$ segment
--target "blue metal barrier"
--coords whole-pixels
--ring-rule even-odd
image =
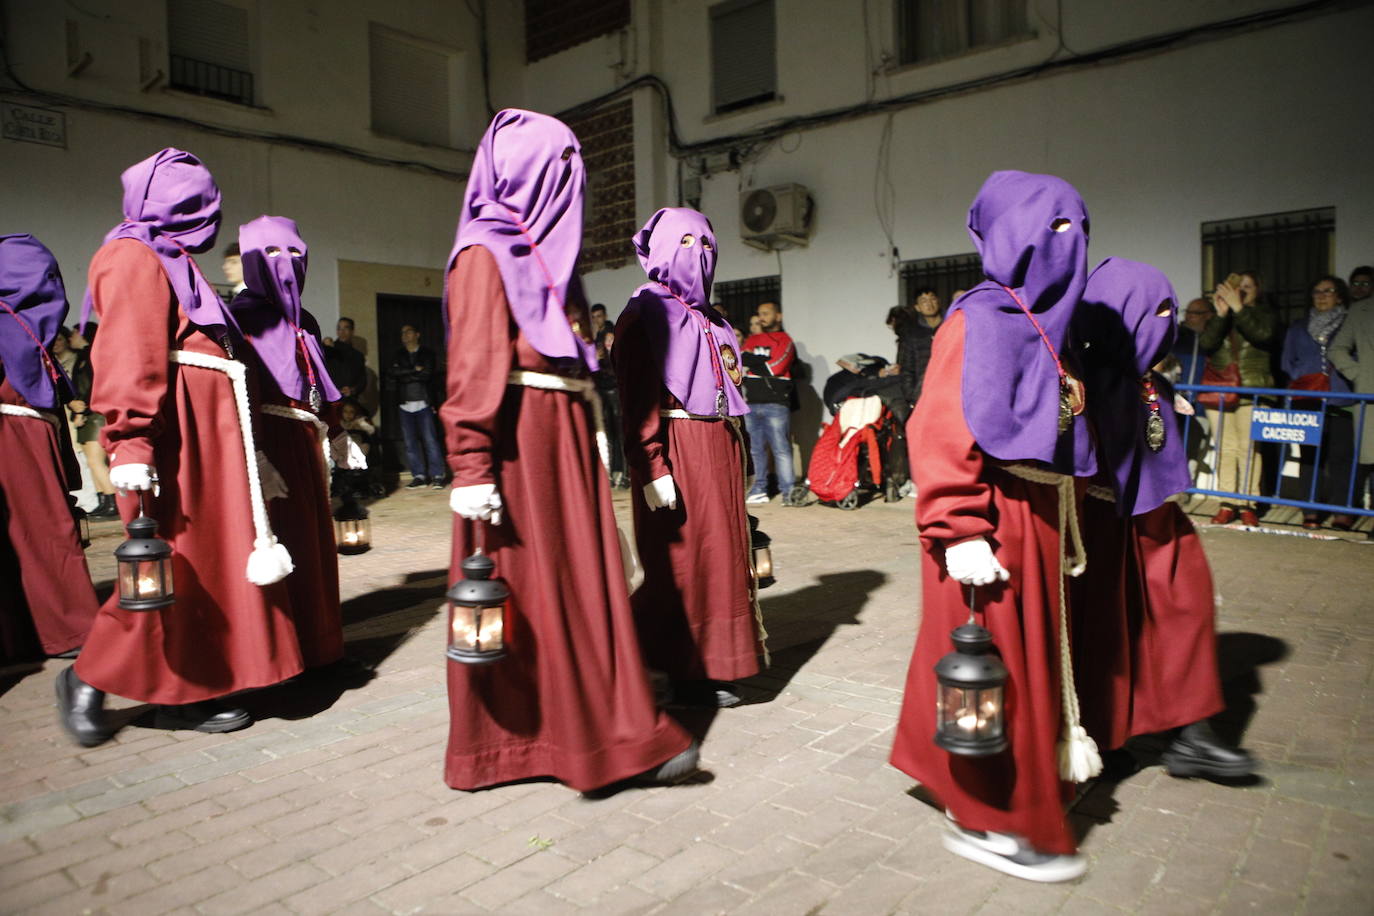
[[[1248,406],[1252,412],[1251,430],[1246,432],[1247,440],[1254,443],[1253,432],[1258,426],[1272,431],[1273,438],[1262,440],[1280,446],[1298,445],[1312,448],[1311,476],[1306,499],[1285,498],[1281,495],[1284,467],[1288,460],[1287,449],[1275,472],[1272,496],[1192,486],[1187,492],[1233,500],[1289,506],[1309,511],[1372,516],[1374,509],[1363,508],[1363,492],[1356,492],[1356,483],[1361,481],[1360,448],[1366,421],[1373,422],[1374,394],[1249,387],[1234,387],[1179,383],[1174,388],[1193,404],[1197,416],[1204,417],[1208,409],[1196,402],[1199,394],[1207,392],[1239,396],[1240,402],[1229,413]],[[1344,504],[1317,501],[1316,496],[1323,472],[1326,444],[1326,421],[1342,407],[1354,413],[1353,446],[1344,493]],[[1257,458],[1257,442],[1246,449],[1244,471],[1238,475],[1238,486],[1244,487],[1251,478],[1252,464]],[[1220,460],[1225,435],[1224,422],[1210,432],[1215,453]],[[1184,452],[1192,454],[1189,444],[1193,423],[1183,423]],[[1256,421],[1253,416],[1257,409],[1269,412]],[[1343,402],[1341,407],[1329,407],[1328,401]],[[1320,417],[1320,423],[1313,427],[1313,417]],[[1293,407],[1296,399],[1303,406]]]

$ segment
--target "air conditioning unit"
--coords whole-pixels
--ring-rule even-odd
[[[809,191],[799,184],[784,184],[742,192],[740,202],[740,224],[742,241],[761,250],[779,250],[807,245],[812,229],[814,204]]]

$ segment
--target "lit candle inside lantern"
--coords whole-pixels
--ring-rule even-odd
[[[357,544],[359,539],[357,532],[353,531],[349,531],[344,534],[344,543],[349,544]]]
[[[152,596],[158,594],[160,590],[159,585],[155,579],[145,576],[138,579],[137,586],[138,596]]]
[[[489,613],[484,615],[483,623],[479,638],[481,646],[498,646],[502,643],[503,631],[503,621],[501,613]]]
[[[978,724],[978,718],[973,711],[966,709],[960,709],[956,715],[956,720],[959,727],[968,731],[974,731]]]

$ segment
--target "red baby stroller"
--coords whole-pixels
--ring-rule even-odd
[[[865,494],[875,493],[883,486],[885,458],[892,439],[892,414],[877,394],[851,398],[842,402],[838,413],[823,430],[812,453],[807,484],[811,492],[821,501],[846,510],[856,509],[863,503]]]

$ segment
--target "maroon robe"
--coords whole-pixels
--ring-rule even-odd
[[[340,600],[339,568],[323,448],[316,425],[302,420],[259,413],[258,425],[261,435],[257,444],[284,479],[289,495],[266,502],[273,532],[291,555],[295,570],[284,579],[303,663],[308,669],[326,665],[343,658],[344,646]],[[268,377],[262,383],[264,402],[308,411],[308,406],[279,394]],[[332,410],[322,420],[331,418]]]
[[[616,327],[615,361],[625,434],[625,453],[630,472],[636,543],[646,577],[631,599],[646,663],[676,680],[714,679],[732,681],[758,673],[761,646],[755,614],[756,593],[749,525],[744,503],[746,454],[735,420],[663,419],[660,409],[681,409],[681,405],[662,383],[647,335],[635,312],[624,316]],[[643,487],[664,474],[671,474],[677,489],[678,507],[649,510]]]
[[[224,358],[222,346],[187,320],[175,299],[158,258],[142,242],[120,238],[103,245],[92,260],[89,279],[102,329],[94,344],[93,362],[98,365],[90,404],[108,421],[100,434],[112,467],[135,463],[150,464],[160,476],[160,495],[131,493],[117,499],[125,523],[137,515],[140,501],[174,549],[174,605],[154,611],[120,610],[115,593],[101,609],[75,669],[82,680],[109,693],[149,703],[186,704],[277,683],[301,672],[302,663],[284,581],[263,587],[249,583],[245,573],[254,538],[242,436],[230,379],[220,371],[170,364],[169,351],[174,347]]]
[[[65,418],[60,410],[38,410],[44,419],[0,414],[0,571],[5,581],[0,590],[0,665],[64,652],[80,647],[85,641],[99,606],[70,506],[68,491],[79,484],[79,468],[71,449]],[[0,381],[0,404],[34,409],[7,381]]]
[[[890,762],[923,784],[965,828],[1020,835],[1040,852],[1066,854],[1076,850],[1062,807],[1072,788],[1058,776],[1056,749],[1061,731],[1059,640],[1060,562],[1057,493],[1053,486],[1023,480],[998,467],[977,446],[964,418],[962,384],[965,320],[958,311],[946,320],[935,336],[921,398],[907,425],[910,464],[917,491],[916,513],[922,541],[922,615]],[[937,684],[933,668],[952,649],[949,633],[969,619],[968,588],[947,575],[942,557],[945,545],[984,535],[991,539],[998,562],[1010,573],[1010,581],[976,589],[979,622],[991,632],[995,648],[1010,671],[1004,700],[1009,749],[994,756],[975,758],[953,755],[935,745]]]
[[[448,397],[440,411],[454,487],[493,483],[505,503],[501,525],[471,522],[455,516],[451,578],[461,578],[461,561],[472,551],[474,525],[485,525],[486,550],[512,593],[510,619],[505,623],[508,657],[485,667],[448,663],[450,730],[444,777],[452,788],[471,789],[533,777],[551,777],[584,792],[651,769],[689,747],[691,736],[656,707],[641,658],[626,590],[607,476],[600,463],[589,407],[579,394],[507,385],[513,368],[552,373],[554,365],[532,348],[514,323],[494,257],[480,245],[461,251],[448,278]]]
[[[1168,502],[1142,515],[1120,519],[1112,502],[1089,498],[1084,508],[1085,538],[1092,546],[1092,559],[1084,576],[1074,583],[1074,659],[1084,726],[1102,749],[1118,748],[1133,736],[1158,732],[1199,721],[1224,710],[1216,652],[1213,582],[1204,551],[1194,528],[1177,504]]]

